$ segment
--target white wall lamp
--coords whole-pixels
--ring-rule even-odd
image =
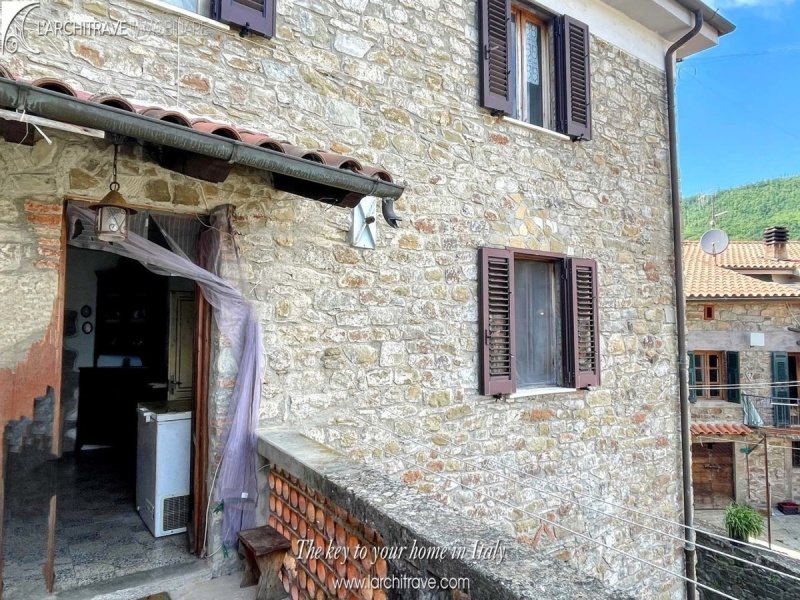
[[[114,143],[114,150],[112,178],[110,190],[99,203],[91,206],[97,213],[95,228],[95,232],[98,239],[108,242],[118,242],[127,240],[129,224],[129,215],[137,213],[127,203],[119,191],[120,186],[117,180],[117,163],[119,144]]]

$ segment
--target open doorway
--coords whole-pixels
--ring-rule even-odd
[[[136,261],[107,252],[69,246],[67,252],[61,405],[61,458],[39,469],[23,469],[9,463],[7,486],[12,492],[6,499],[5,599],[30,598],[43,593],[42,562],[45,543],[54,546],[55,592],[134,573],[193,561],[188,534],[192,527],[194,449],[192,439],[195,405],[198,304],[203,305],[192,280],[156,275]],[[53,489],[58,509],[41,510],[41,489]],[[147,236],[164,245],[155,228]],[[199,232],[199,221],[193,217],[193,230]]]

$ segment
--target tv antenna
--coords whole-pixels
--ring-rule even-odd
[[[714,192],[711,198],[711,213],[709,221],[709,225],[712,230],[716,228],[716,219],[728,213],[728,211],[724,211],[717,213],[715,203],[716,205],[717,192]]]

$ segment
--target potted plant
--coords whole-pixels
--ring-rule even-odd
[[[764,524],[762,515],[750,506],[742,504],[733,503],[726,509],[724,521],[729,537],[736,540],[747,542],[750,536],[757,536],[763,533],[764,529]]]

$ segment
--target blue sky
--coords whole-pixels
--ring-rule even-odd
[[[726,17],[737,25],[737,31],[722,38],[720,46],[689,58],[679,65],[677,91],[680,163],[683,196],[711,192],[769,178],[800,174],[800,38],[797,33],[800,22],[800,0],[717,0],[708,3],[719,8]]]

